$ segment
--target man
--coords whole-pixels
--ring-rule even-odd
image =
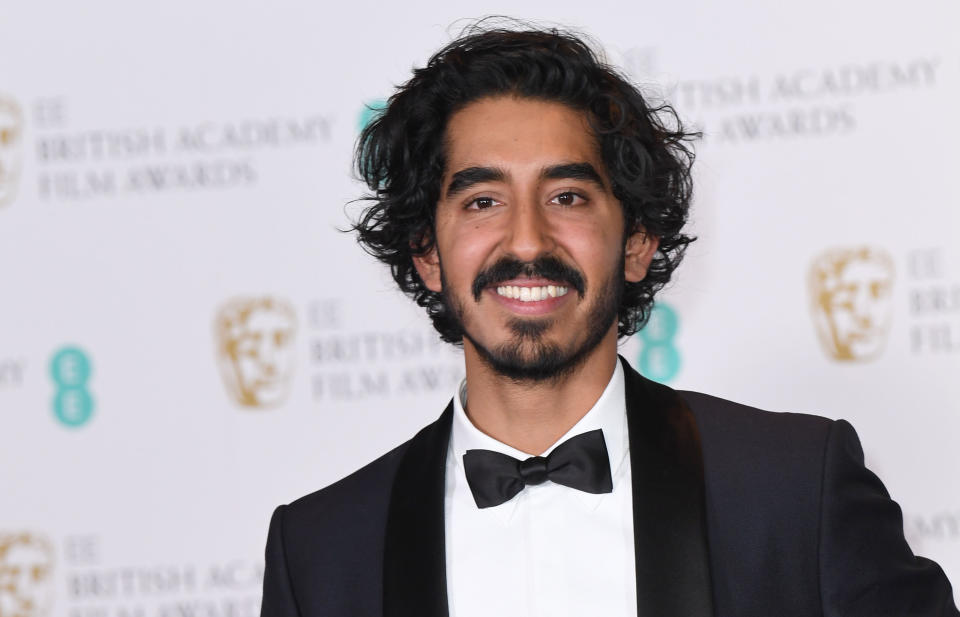
[[[359,615],[472,615],[804,616],[956,615],[950,585],[938,565],[913,555],[903,539],[901,514],[876,477],[863,467],[860,446],[849,423],[810,416],[767,413],[701,394],[675,391],[647,380],[616,357],[617,338],[637,332],[691,239],[681,233],[690,200],[690,140],[669,108],[651,109],[633,87],[601,62],[581,40],[565,32],[474,29],[444,48],[395,93],[383,114],[361,134],[357,167],[374,194],[356,229],[365,248],[390,266],[396,282],[426,310],[444,341],[463,344],[467,378],[439,419],[409,441],[342,481],[275,511],[269,531],[262,615],[268,617]]]

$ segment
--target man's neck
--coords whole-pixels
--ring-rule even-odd
[[[573,371],[559,380],[519,383],[495,372],[483,361],[468,342],[464,343],[467,384],[467,414],[472,423],[481,431],[499,441],[528,454],[540,455],[575,425],[596,403],[612,377],[617,360],[616,333],[615,328]]]

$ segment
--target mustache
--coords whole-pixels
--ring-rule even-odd
[[[543,256],[529,262],[524,262],[514,258],[505,256],[489,267],[483,270],[476,276],[472,286],[472,292],[476,302],[480,300],[483,290],[490,286],[522,276],[532,278],[537,277],[567,284],[578,292],[579,296],[583,298],[585,291],[585,283],[584,278],[580,271],[553,256]]]

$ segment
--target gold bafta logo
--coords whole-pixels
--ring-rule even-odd
[[[46,617],[52,604],[53,588],[53,572],[54,554],[51,544],[41,536],[28,533],[0,534],[0,617]]]
[[[23,116],[19,106],[14,100],[0,95],[0,207],[14,200],[19,182],[22,163],[21,145],[23,129]]]
[[[217,313],[215,327],[218,361],[221,373],[228,392],[235,402],[244,407],[263,408],[276,406],[285,399],[294,365],[294,349],[293,342],[296,332],[296,320],[294,310],[287,302],[271,297],[235,298],[226,303]]]
[[[877,357],[884,347],[892,316],[892,291],[894,276],[893,261],[884,250],[868,247],[830,249],[818,256],[812,263],[809,275],[809,288],[816,331],[824,348],[830,356],[839,361],[865,361]]]

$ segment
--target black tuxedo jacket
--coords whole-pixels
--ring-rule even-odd
[[[913,555],[903,537],[901,512],[876,476],[863,466],[863,454],[854,430],[847,422],[800,414],[768,413],[702,394],[676,391],[643,378],[624,362],[632,480],[638,611],[640,617],[957,617],[950,584],[937,564]],[[404,444],[341,481],[274,511],[267,542],[262,617],[436,617],[447,615],[444,531],[444,473],[453,404],[437,420]]]

